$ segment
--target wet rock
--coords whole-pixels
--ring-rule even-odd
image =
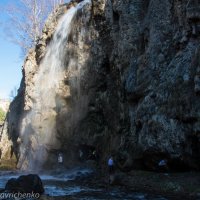
[[[6,183],[5,190],[8,192],[13,192],[30,193],[36,193],[43,194],[44,192],[44,190],[42,182],[39,176],[35,174],[31,174],[27,175],[21,176],[18,178],[12,178]]]
[[[133,170],[134,166],[133,160],[131,155],[128,152],[124,151],[120,151],[122,152],[118,152],[116,156],[116,164],[118,168],[122,171],[127,172]]]

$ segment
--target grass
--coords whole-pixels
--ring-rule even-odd
[[[0,108],[0,123],[1,125],[4,121],[6,116],[6,113],[2,110],[4,109]]]
[[[3,171],[10,170],[8,171],[12,170],[16,170],[16,160],[13,158],[8,160],[3,160],[3,158],[0,162],[0,170]]]

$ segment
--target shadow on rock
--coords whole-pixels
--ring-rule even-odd
[[[44,189],[43,184],[39,176],[35,174],[28,174],[30,175],[25,175],[21,176],[18,178],[12,178],[6,183],[5,190],[6,192],[17,193],[15,192],[27,193],[31,193],[31,192],[35,193],[39,193],[40,195],[44,193]]]

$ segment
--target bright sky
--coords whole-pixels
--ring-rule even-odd
[[[5,35],[3,28],[1,24],[6,22],[6,18],[5,14],[2,14],[4,9],[2,8],[4,7],[8,4],[15,4],[19,3],[19,0],[0,0],[0,99],[3,98],[10,98],[11,89],[12,90],[14,90],[14,87],[18,89],[21,81],[22,76],[22,72],[21,71],[23,63],[23,59],[21,58],[20,57],[20,48],[12,43],[11,44]],[[70,0],[65,0],[64,3],[70,2]]]
[[[21,72],[22,64],[23,62],[21,58],[20,60],[20,51],[19,47],[9,42],[5,35],[3,31],[2,25],[0,23],[0,98],[9,98],[10,92],[16,87],[18,88],[22,77]],[[5,3],[15,2],[12,0],[0,0],[0,7],[3,8],[1,7],[7,4]],[[0,14],[0,21],[3,22],[6,20],[4,15]]]

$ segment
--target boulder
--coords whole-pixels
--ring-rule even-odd
[[[6,183],[5,190],[10,192],[14,192],[31,193],[31,192],[36,193],[43,194],[44,192],[43,184],[39,176],[35,174],[31,174],[27,175],[23,175],[17,178],[12,178]]]

